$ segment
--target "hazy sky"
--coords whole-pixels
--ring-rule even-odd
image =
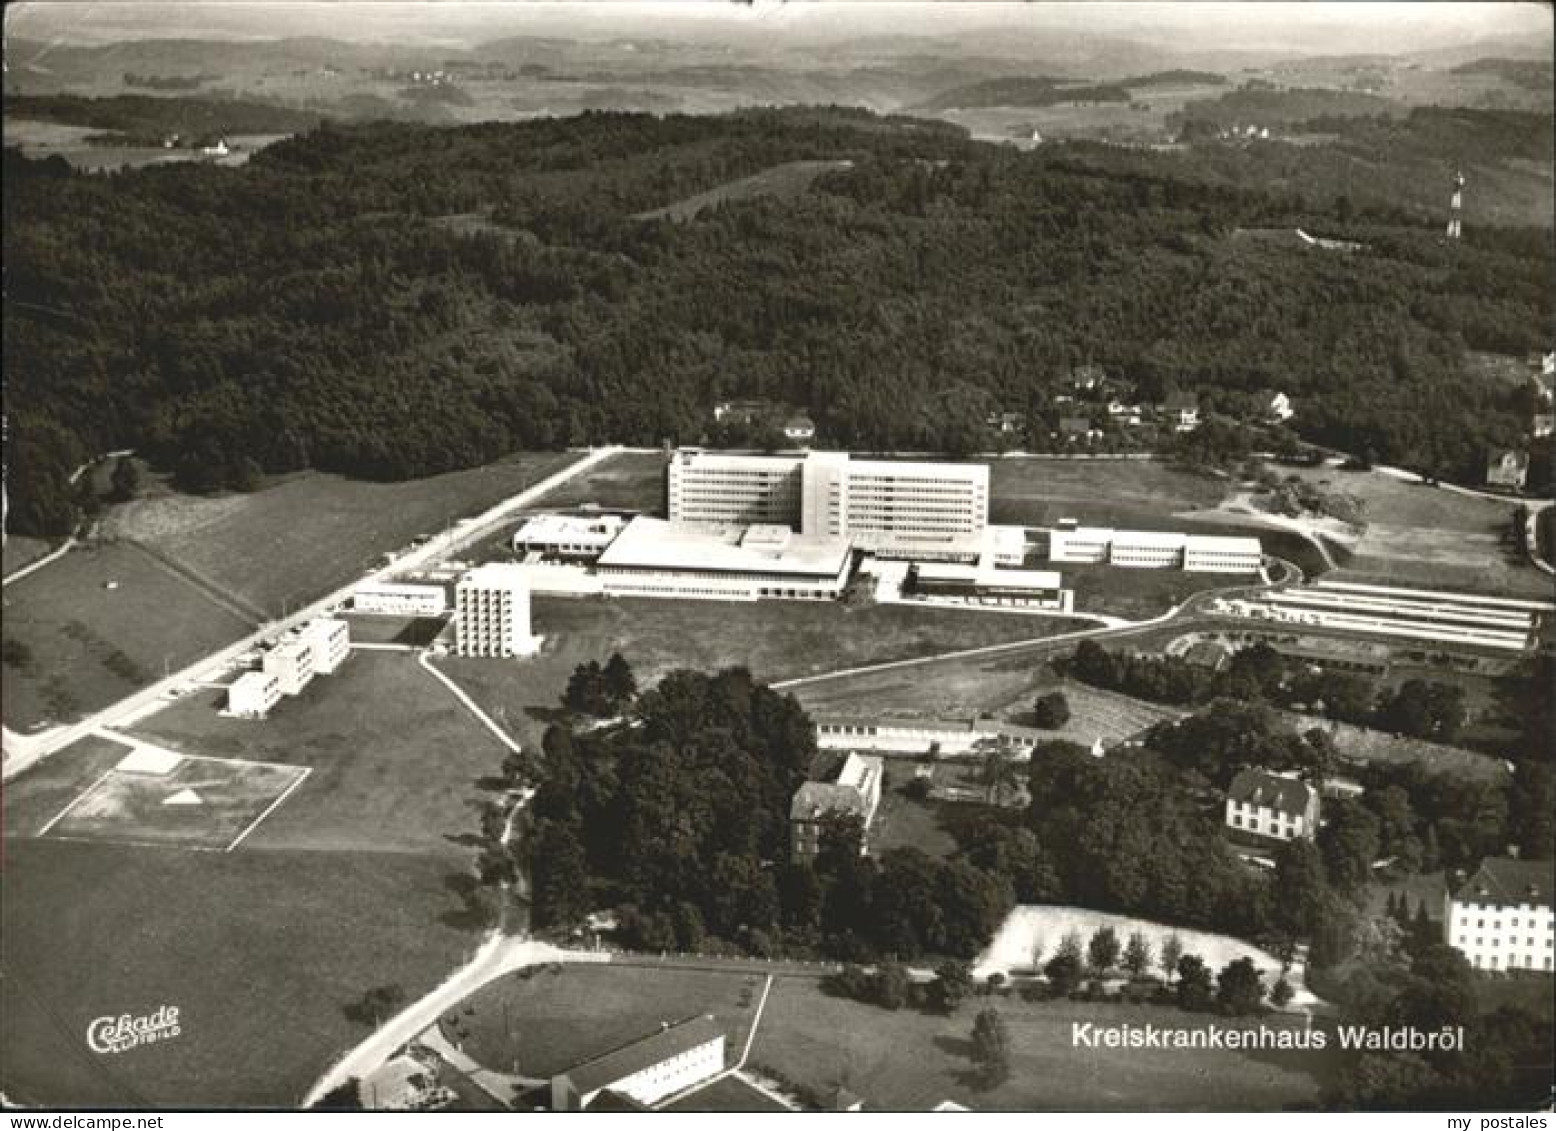
[[[86,43],[126,38],[268,38],[307,34],[363,41],[435,41],[466,44],[516,34],[585,38],[658,36],[684,39],[745,41],[776,36],[801,42],[901,34],[955,36],[1009,30],[1014,33],[1072,32],[1195,41],[1200,47],[1334,53],[1396,52],[1447,46],[1494,36],[1526,36],[1532,44],[1550,43],[1552,10],[1544,3],[1432,2],[1183,2],[984,3],[978,0],[908,3],[885,0],[761,0],[747,4],[720,0],[598,0],[579,4],[547,0],[380,2],[345,0],[137,2],[133,0],[37,0],[6,5],[6,35]]]

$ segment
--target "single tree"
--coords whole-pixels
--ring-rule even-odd
[[[1034,726],[1044,729],[1056,730],[1065,726],[1071,716],[1069,705],[1064,693],[1058,690],[1039,696],[1035,701],[1033,707]]]
[[[1134,978],[1142,978],[1152,967],[1154,959],[1151,947],[1143,933],[1137,930],[1131,933],[1123,953],[1122,964]]]
[[[1284,1008],[1294,998],[1294,989],[1286,978],[1282,977],[1275,984],[1270,993],[1270,1001],[1278,1008]]]
[[[1202,959],[1195,955],[1185,954],[1178,962],[1177,996],[1180,1007],[1192,1011],[1202,1011],[1208,1008],[1212,999],[1212,974]]]
[[[935,968],[936,977],[930,988],[930,1001],[937,1010],[946,1013],[954,1012],[970,993],[972,988],[972,976],[966,963],[948,959]]]
[[[637,682],[631,666],[619,652],[615,652],[609,658],[603,670],[604,693],[614,709],[619,712],[629,706],[637,693]]]
[[[1093,934],[1088,945],[1088,961],[1090,969],[1098,974],[1103,974],[1115,967],[1120,957],[1121,947],[1115,931],[1110,927],[1101,927]]]
[[[972,1031],[972,1058],[977,1068],[980,1079],[985,1087],[993,1087],[1003,1082],[1010,1075],[1010,1040],[1007,1026],[996,1009],[992,1007],[986,1007],[977,1014]]]
[[[1084,968],[1079,958],[1062,951],[1048,961],[1042,968],[1055,995],[1066,996],[1078,988],[1083,978]]]
[[[1171,982],[1177,972],[1179,962],[1183,955],[1183,949],[1182,942],[1176,934],[1172,934],[1163,941],[1160,951],[1159,963],[1168,981]]]
[[[1250,958],[1245,957],[1229,963],[1221,972],[1218,979],[1217,1003],[1224,1012],[1234,1015],[1243,1015],[1258,1012],[1263,1002],[1264,992],[1261,973]]]

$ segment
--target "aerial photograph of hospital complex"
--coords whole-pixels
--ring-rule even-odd
[[[0,1102],[19,1127],[29,1112],[908,1113],[1495,1112],[1536,1128],[1556,1085],[1556,722],[1556,292],[1553,11],[1548,4],[723,0],[30,2],[4,10],[3,790],[0,807]]]

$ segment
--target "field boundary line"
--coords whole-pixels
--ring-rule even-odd
[[[101,786],[116,770],[116,766],[111,766],[102,773],[88,786],[65,805],[63,809],[41,828],[35,836],[42,838],[73,809],[83,800]],[[55,839],[68,839],[63,837]]]
[[[744,1067],[747,1062],[759,1028],[774,979],[774,974],[768,973],[766,978],[761,999],[758,1005],[739,1060],[732,1071],[738,1071]]]
[[[60,547],[0,578],[0,587],[8,586],[14,582],[19,581],[33,572],[61,558],[77,545],[76,537],[72,534]]]
[[[423,651],[418,657],[418,665],[447,687],[474,716],[487,729],[507,748],[514,753],[522,753],[523,749],[521,745],[498,726],[452,678],[435,668],[430,662],[430,653]]]
[[[230,853],[245,839],[312,774],[312,767],[293,767],[301,771],[289,785],[247,826],[221,851]],[[270,763],[270,765],[283,765],[280,763]]]
[[[226,851],[219,846],[170,841],[140,841],[117,837],[93,836],[56,835],[46,838],[51,840],[76,843],[102,844],[196,852],[218,853]]]

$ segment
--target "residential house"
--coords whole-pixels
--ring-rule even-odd
[[[1236,832],[1274,840],[1313,839],[1316,835],[1319,818],[1319,794],[1315,789],[1298,778],[1250,768],[1241,771],[1235,776],[1228,791],[1225,807],[1225,825]]]
[[[1474,873],[1450,885],[1445,901],[1444,942],[1462,952],[1475,968],[1487,970],[1530,970],[1550,973],[1553,969],[1553,928],[1556,924],[1552,906],[1553,868],[1551,860],[1533,861],[1509,857],[1486,857]]]
[[[1513,490],[1522,490],[1526,484],[1529,462],[1529,458],[1526,452],[1510,449],[1500,449],[1492,452],[1488,460],[1485,481],[1488,486],[1500,487]]]
[[[853,815],[859,818],[863,835],[860,854],[869,854],[869,830],[879,805],[882,781],[885,774],[881,758],[852,753],[846,758],[835,782],[805,782],[796,792],[791,804],[792,853],[797,860],[813,856],[820,850],[824,819],[833,814]]]

